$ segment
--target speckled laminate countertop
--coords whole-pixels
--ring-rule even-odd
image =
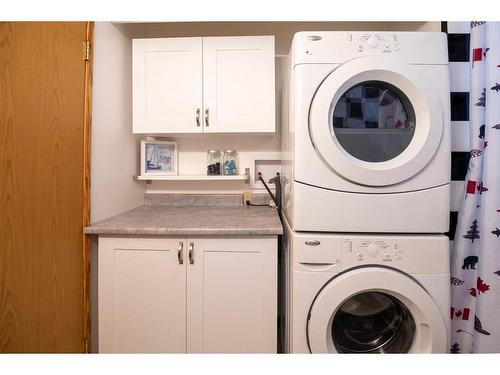
[[[276,209],[269,207],[235,206],[181,206],[145,205],[111,218],[94,224],[84,229],[84,233],[99,235],[128,235],[132,236],[161,235],[278,235],[284,232]]]

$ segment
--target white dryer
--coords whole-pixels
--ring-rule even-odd
[[[290,226],[285,221],[285,258],[288,267],[286,301],[287,310],[286,335],[287,352],[296,353],[447,353],[449,349],[450,288],[449,283],[449,246],[447,237],[440,235],[377,235],[306,233],[292,232]]]
[[[446,233],[449,224],[450,134],[449,84],[446,35],[442,33],[414,32],[301,32],[295,34],[287,63],[284,91],[282,139],[284,166],[284,211],[293,229],[298,231]]]

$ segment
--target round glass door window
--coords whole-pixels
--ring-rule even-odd
[[[363,292],[352,297],[343,303],[334,315],[331,333],[334,345],[339,353],[407,353],[414,341],[416,325],[409,311],[398,299],[388,294],[377,292]]]
[[[415,129],[415,113],[410,101],[404,93],[393,85],[380,81],[367,81],[356,85],[347,90],[336,103],[332,103],[333,110],[330,123],[330,130],[331,134],[349,154],[361,160],[369,162],[383,162],[394,158],[403,152],[411,142]]]

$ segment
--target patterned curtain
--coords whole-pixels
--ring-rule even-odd
[[[463,201],[459,214],[456,233],[452,251],[451,264],[451,353],[500,353],[500,22],[471,22],[471,90],[470,97],[471,141],[470,160]]]

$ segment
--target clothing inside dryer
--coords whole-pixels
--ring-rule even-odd
[[[338,352],[343,353],[407,353],[413,343],[415,334],[415,323],[411,314],[401,301],[389,294],[369,291],[361,293],[353,296],[343,303],[334,315],[331,332],[334,344]]]
[[[356,85],[347,90],[336,103],[331,102],[334,107],[331,119],[330,130],[332,135],[349,154],[361,160],[371,162],[382,162],[392,159],[400,154],[406,149],[414,135],[415,125],[415,115],[412,105],[404,93],[393,85],[380,81],[367,81]]]

